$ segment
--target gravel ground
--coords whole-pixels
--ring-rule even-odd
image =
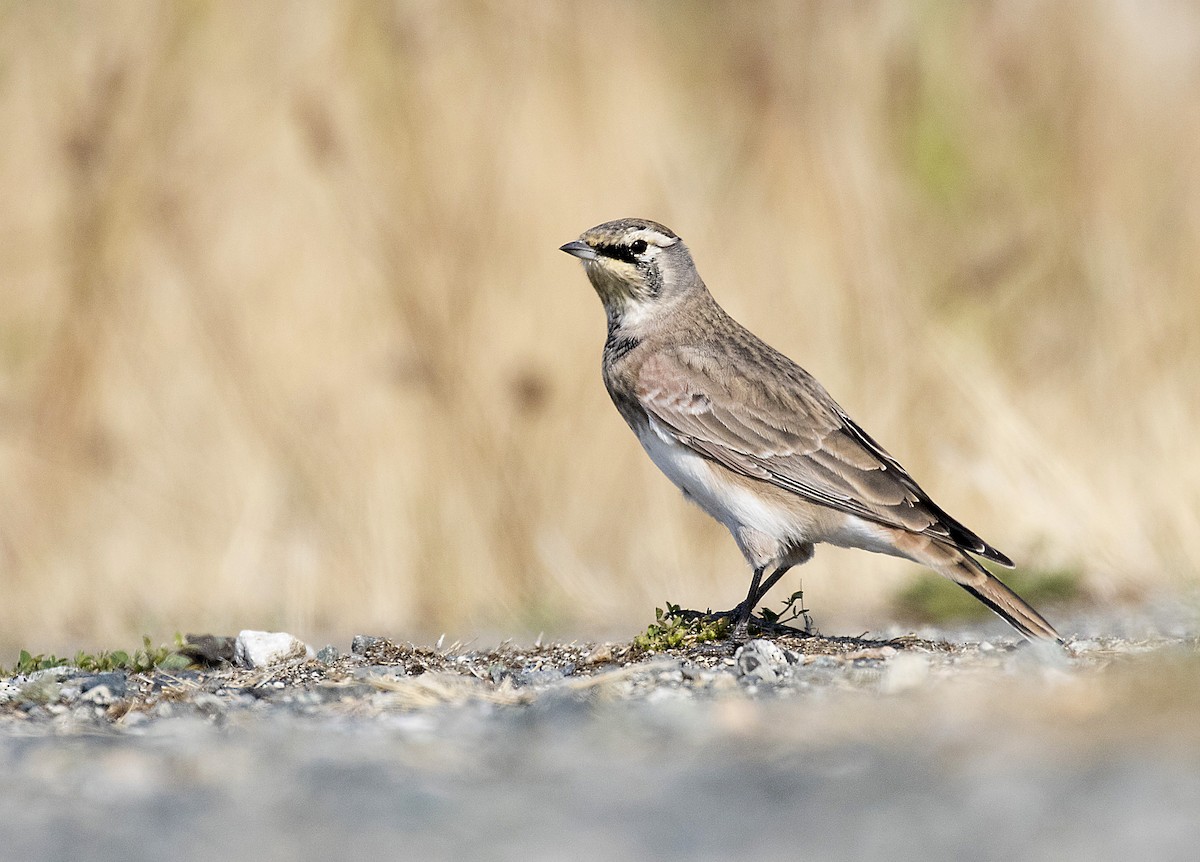
[[[1193,620],[1154,623],[1129,616],[1063,628],[1117,635],[1074,638],[1066,651],[981,639],[978,633],[884,639],[781,637],[739,645],[726,642],[665,654],[639,655],[622,643],[428,649],[360,636],[349,653],[250,670],[232,667],[143,674],[83,674],[62,669],[0,681],[0,860],[333,859],[353,856],[438,859],[702,859],[754,854],[823,859],[1194,859],[1200,842],[1200,645]]]

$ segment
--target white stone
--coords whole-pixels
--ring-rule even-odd
[[[94,704],[100,706],[109,706],[116,702],[111,690],[108,686],[102,684],[94,687],[83,693],[80,697],[81,701]]]
[[[773,642],[765,639],[754,639],[739,647],[734,656],[739,675],[754,681],[773,683],[789,672],[791,666],[798,657],[784,650]]]
[[[930,663],[924,656],[912,653],[901,653],[888,661],[881,685],[882,690],[886,693],[898,693],[915,688],[923,684],[930,675]]]
[[[269,632],[245,630],[239,633],[235,643],[235,662],[239,665],[250,668],[259,668],[294,660],[310,658],[315,655],[314,651],[303,642],[286,632]]]

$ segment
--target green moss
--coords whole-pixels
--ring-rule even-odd
[[[706,619],[705,615],[682,610],[679,606],[668,602],[665,609],[655,608],[656,621],[648,626],[645,632],[634,637],[633,648],[643,652],[656,652],[693,646],[702,642],[722,640],[729,635],[730,623],[727,618]]]
[[[683,609],[678,605],[667,602],[665,608],[655,608],[656,620],[641,634],[634,637],[632,644],[635,651],[648,653],[691,647],[704,642],[724,640],[730,636],[734,625],[728,616],[714,616],[711,611],[705,613]],[[811,630],[812,624],[807,610],[803,605],[803,590],[797,590],[784,600],[780,611],[776,612],[763,606],[758,617],[752,616],[749,621],[749,633],[758,636],[770,634],[796,634]],[[804,629],[798,629],[787,624],[798,620],[804,623]]]

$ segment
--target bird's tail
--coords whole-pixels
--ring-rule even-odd
[[[1062,639],[1053,626],[1030,605],[973,558],[962,553],[961,559],[955,563],[941,569],[942,573],[960,585],[1023,635],[1031,640],[1043,639],[1062,643]]]

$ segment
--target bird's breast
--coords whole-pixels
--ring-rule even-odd
[[[641,445],[658,468],[690,499],[736,534],[739,527],[752,527],[781,542],[804,541],[806,532],[804,521],[793,506],[787,505],[773,489],[758,487],[760,483],[739,476],[695,452],[659,427],[651,419],[634,427]]]

